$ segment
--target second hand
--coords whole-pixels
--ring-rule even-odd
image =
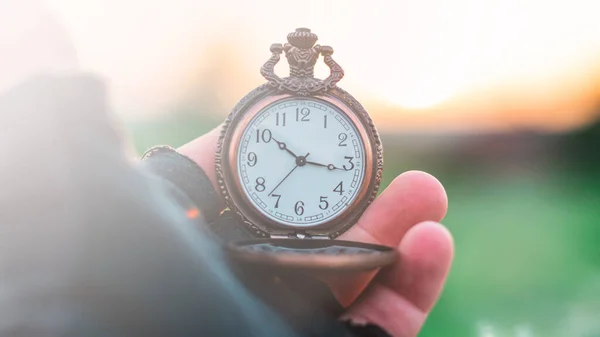
[[[269,196],[271,196],[274,191],[289,177],[294,170],[300,166],[304,166],[306,163],[306,157],[308,157],[310,153],[308,153],[304,156],[300,156],[296,158],[296,166],[279,182],[268,195]]]

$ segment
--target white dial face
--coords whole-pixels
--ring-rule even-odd
[[[315,226],[332,220],[348,208],[357,196],[362,185],[365,174],[365,146],[354,124],[345,113],[330,103],[320,100],[308,98],[294,98],[277,101],[258,112],[244,131],[238,149],[238,165],[239,179],[248,198],[259,211],[267,217],[281,224],[298,227],[306,227]]]

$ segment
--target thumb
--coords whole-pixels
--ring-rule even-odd
[[[215,153],[217,149],[217,143],[220,135],[221,125],[219,125],[211,131],[200,137],[193,140],[177,149],[178,152],[186,156],[195,162],[206,173],[216,191],[219,191],[219,189],[215,173]]]

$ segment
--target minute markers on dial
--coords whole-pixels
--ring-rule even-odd
[[[365,149],[357,130],[350,119],[340,111],[321,102],[317,103],[312,101],[305,102],[301,99],[292,99],[275,105],[258,113],[244,132],[238,153],[239,178],[250,203],[263,215],[284,225],[311,227],[333,219],[350,207],[357,196],[364,174]],[[310,157],[300,158],[305,161],[300,165],[296,161],[310,150]],[[312,166],[316,169],[304,169],[298,166]],[[263,178],[267,189],[263,191]],[[295,163],[290,163],[290,157],[294,159]],[[349,163],[348,156],[354,157]]]

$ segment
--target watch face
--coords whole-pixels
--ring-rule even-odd
[[[298,227],[307,227],[316,226],[333,220],[347,210],[359,194],[365,175],[365,145],[356,126],[344,112],[331,103],[314,98],[289,98],[274,102],[258,112],[243,131],[237,151],[237,172],[243,191],[252,205],[265,216],[283,225]]]

